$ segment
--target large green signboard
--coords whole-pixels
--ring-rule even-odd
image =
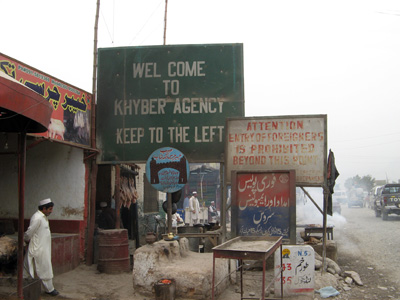
[[[97,146],[101,151],[98,163],[145,162],[151,153],[160,147],[173,147],[180,150],[187,158],[189,162],[222,162],[225,138],[225,118],[230,117],[244,117],[243,48],[243,44],[213,44],[211,45],[184,45],[107,48],[99,49],[98,63],[97,130]]]

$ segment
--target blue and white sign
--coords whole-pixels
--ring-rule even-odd
[[[176,149],[171,147],[163,147],[153,152],[149,157],[146,164],[146,175],[148,180],[153,187],[161,192],[172,193],[182,189],[188,181],[188,177],[190,172],[187,160],[183,153]]]

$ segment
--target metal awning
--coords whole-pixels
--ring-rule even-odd
[[[14,132],[37,133],[46,131],[50,122],[50,118],[53,110],[51,104],[41,95],[32,90],[10,76],[1,71],[0,72],[0,132]]]
[[[23,277],[23,244],[24,224],[25,180],[26,154],[26,133],[38,133],[47,131],[53,109],[49,102],[42,96],[6,74],[0,71],[0,132],[10,132],[19,133],[18,150],[18,196],[19,200],[18,227],[18,249],[17,253],[18,269],[17,293],[19,298],[23,300],[23,289],[22,285]]]

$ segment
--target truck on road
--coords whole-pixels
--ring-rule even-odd
[[[400,184],[385,184],[379,189],[378,194],[376,198],[374,208],[376,217],[382,217],[382,220],[387,220],[389,214],[395,214],[400,215]]]

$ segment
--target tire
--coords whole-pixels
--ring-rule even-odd
[[[382,208],[382,216],[381,214],[382,220],[387,221],[388,219],[388,211],[387,213],[386,209]]]
[[[177,211],[177,205],[176,203],[172,203],[172,212],[170,213],[175,214]],[[167,208],[168,204],[167,201],[164,201],[162,205],[162,207],[165,213],[166,212],[167,214]]]

